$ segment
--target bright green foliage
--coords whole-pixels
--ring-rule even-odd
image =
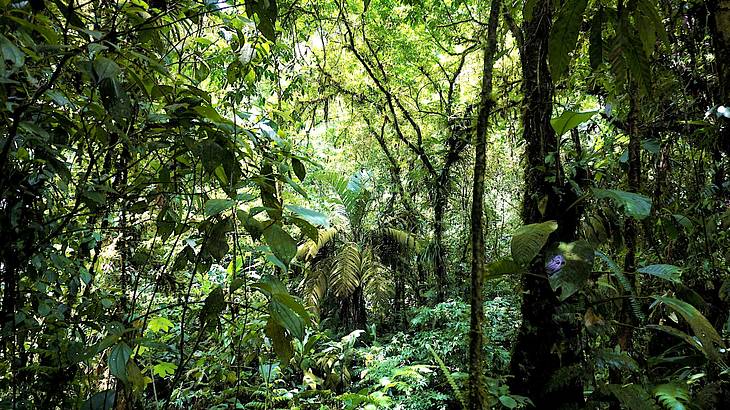
[[[727,1],[524,1],[505,4],[499,19],[489,118],[478,118],[485,30],[491,2],[425,0],[1,1],[0,9],[0,408],[137,409],[409,409],[468,408],[469,331],[483,332],[484,392],[488,408],[553,408],[572,391],[586,408],[669,409],[720,409],[726,407],[730,288],[730,147],[728,143],[728,49]],[[469,294],[472,246],[470,234],[475,126],[488,122],[484,212],[486,280],[483,329],[471,329]],[[547,347],[545,356],[514,366],[529,348],[514,341],[534,332]],[[530,199],[555,220],[525,226],[519,217]],[[551,25],[545,48],[521,47],[534,39],[527,23]],[[539,373],[534,392],[557,400],[524,397],[514,382]],[[525,86],[532,66],[550,70],[533,88]],[[521,302],[540,294],[545,308],[521,311]],[[525,113],[536,114],[530,135],[523,135]],[[541,268],[559,255],[566,262],[559,270]]]
[[[674,384],[663,384],[655,387],[652,392],[659,402],[668,410],[685,410],[689,397],[688,391],[686,387]]]
[[[551,119],[551,124],[557,135],[561,136],[567,132],[590,120],[598,111],[577,112],[565,110],[558,117]]]

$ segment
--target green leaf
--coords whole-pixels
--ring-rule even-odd
[[[285,208],[298,216],[302,219],[308,222],[314,226],[325,228],[329,228],[329,220],[328,216],[322,213],[306,208],[300,206],[292,205],[286,205]]]
[[[692,305],[678,299],[666,296],[654,296],[655,300],[664,304],[683,317],[688,322],[696,337],[699,339],[702,350],[711,360],[718,360],[720,355],[716,346],[724,347],[723,340],[704,315]]]
[[[210,231],[209,236],[202,246],[201,251],[204,255],[208,254],[212,257],[218,260],[222,259],[227,254],[229,247],[226,234],[231,230],[231,225],[228,220],[223,220],[216,223]]]
[[[95,394],[85,401],[81,406],[81,410],[111,410],[114,406],[116,395],[116,391],[113,389],[107,389],[109,390],[102,391]]]
[[[173,363],[167,362],[160,362],[153,367],[153,373],[159,377],[163,378],[174,375],[176,368],[177,370],[177,365]]]
[[[255,13],[258,17],[257,28],[267,39],[273,42],[276,40],[275,24],[278,12],[276,0],[246,0],[245,3],[247,15],[251,18]]]
[[[218,286],[209,293],[205,300],[199,316],[201,325],[205,326],[211,323],[218,323],[220,313],[224,310],[226,305],[224,296],[224,292],[221,286]]]
[[[532,20],[534,12],[537,2],[537,0],[527,0],[524,2],[523,11],[523,17],[526,22],[528,22]]]
[[[259,372],[266,382],[269,383],[273,382],[278,375],[280,371],[279,363],[274,362],[272,363],[261,363],[259,366]]]
[[[301,340],[304,335],[304,327],[305,323],[303,319],[283,301],[284,299],[281,294],[274,294],[270,301],[270,313],[272,318],[293,336]]]
[[[673,214],[673,217],[677,223],[678,223],[690,233],[694,230],[694,226],[691,220],[687,217],[683,215],[679,214]]]
[[[205,105],[200,105],[202,106],[197,106],[193,108],[193,112],[194,111],[203,117],[213,122],[217,123],[221,123],[225,121],[223,117],[222,118],[216,109],[211,106]]]
[[[122,341],[115,345],[110,351],[107,362],[111,373],[113,375],[124,382],[127,380],[127,364],[132,352],[132,348]]]
[[[640,194],[618,190],[593,188],[592,190],[597,199],[609,198],[613,200],[615,204],[623,207],[627,215],[639,220],[646,218],[650,215],[652,203],[651,198]]]
[[[499,399],[500,403],[506,407],[510,409],[515,409],[518,405],[517,401],[515,400],[511,397],[506,395],[503,395],[499,397]]]
[[[306,176],[306,169],[303,163],[297,158],[292,157],[291,160],[292,167],[294,171],[295,174],[299,180],[303,182],[305,180]]]
[[[591,119],[598,111],[577,112],[565,110],[558,117],[551,119],[551,124],[557,135],[561,136],[566,132]]]
[[[121,73],[121,70],[117,63],[110,59],[105,57],[98,57],[94,62],[93,67],[96,78],[97,83],[100,83],[104,80],[110,80],[115,81]]]
[[[206,201],[204,213],[208,217],[216,215],[226,210],[231,209],[235,205],[235,201],[227,199],[213,199]]]
[[[275,320],[272,318],[268,321],[264,330],[266,335],[270,340],[275,353],[283,365],[286,366],[290,361],[294,353],[291,340],[285,336],[285,329]]]
[[[149,322],[148,327],[151,331],[156,333],[159,332],[166,332],[173,327],[173,323],[169,320],[163,317],[158,316],[153,318]]]
[[[308,222],[302,219],[298,218],[291,218],[291,222],[298,227],[305,236],[313,241],[318,241],[319,233],[318,229]]]
[[[511,245],[511,252],[513,260],[518,264],[522,266],[526,266],[535,258],[547,241],[550,234],[556,230],[558,226],[557,221],[548,221],[542,223],[532,224],[523,226],[517,229],[512,238]]]
[[[502,276],[516,274],[523,272],[524,268],[518,264],[511,258],[507,257],[492,262],[486,265],[485,271],[487,280]]]
[[[0,52],[2,53],[4,61],[9,61],[16,67],[20,67],[24,64],[25,54],[14,44],[6,37],[0,33]]]
[[[645,316],[641,308],[641,306],[636,296],[636,293],[631,283],[626,276],[621,268],[610,258],[602,252],[596,251],[595,254],[601,258],[607,265],[609,269],[629,297],[629,301],[633,313],[637,319],[641,322],[645,321]]]
[[[603,61],[603,53],[604,43],[602,35],[603,25],[603,10],[599,9],[594,15],[591,24],[591,29],[589,41],[589,61],[592,69],[597,69]]]
[[[561,291],[559,299],[563,301],[578,291],[584,286],[592,271],[595,252],[593,248],[587,241],[581,240],[569,243],[561,243],[546,254],[546,260],[556,255],[562,255],[565,259],[565,265],[557,272],[549,277],[549,283],[554,292],[560,287]]]
[[[232,293],[239,289],[245,284],[245,280],[242,278],[236,278],[231,281],[229,288],[229,292]]]
[[[264,237],[272,252],[284,265],[288,266],[291,260],[296,256],[297,248],[296,241],[285,231],[279,225],[274,223],[267,227],[263,232]]]
[[[677,284],[681,283],[680,274],[681,276],[682,269],[674,265],[664,264],[657,264],[653,265],[649,265],[642,268],[637,269],[638,272],[647,274],[661,278]]]
[[[570,62],[570,55],[576,47],[578,36],[588,1],[586,0],[567,0],[557,14],[556,20],[552,27],[548,47],[548,55],[549,65],[552,76],[555,81],[559,80],[563,76],[567,70]]]

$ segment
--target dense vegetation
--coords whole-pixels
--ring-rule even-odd
[[[371,409],[524,408],[553,409],[722,409],[730,404],[730,374],[727,349],[730,333],[730,0],[227,0],[0,0],[0,409]]]

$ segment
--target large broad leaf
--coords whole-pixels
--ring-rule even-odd
[[[286,205],[285,208],[292,212],[304,220],[315,226],[319,227],[328,228],[329,226],[329,218],[325,214],[306,208],[300,206],[292,205]]]
[[[264,237],[272,252],[278,259],[288,266],[291,260],[296,256],[297,250],[296,241],[285,231],[279,225],[274,223],[267,227],[263,232]]]
[[[105,57],[99,57],[93,62],[93,67],[94,73],[96,77],[96,81],[99,83],[107,79],[112,80],[116,80],[120,74],[121,70],[117,63],[110,59]]]
[[[276,0],[246,0],[245,3],[247,13],[249,17],[255,14],[258,16],[257,28],[266,38],[273,42],[276,39],[275,24],[277,18],[278,10]]]
[[[270,383],[274,381],[280,372],[280,367],[278,362],[274,362],[272,363],[261,363],[259,366],[259,371],[263,379],[268,383]]]
[[[591,119],[598,111],[578,112],[566,110],[558,117],[551,119],[551,124],[557,135],[560,136],[566,132]]]
[[[707,319],[693,306],[685,302],[675,298],[664,296],[655,296],[656,301],[664,304],[683,317],[689,324],[699,341],[703,351],[709,359],[716,360],[720,358],[717,346],[724,348],[723,340]]]
[[[291,161],[292,168],[295,174],[300,181],[304,181],[306,177],[306,169],[304,165],[300,159],[293,157],[292,156]]]
[[[272,318],[281,326],[288,331],[292,336],[301,340],[304,335],[304,330],[305,322],[303,318],[289,306],[286,296],[291,297],[289,294],[274,294],[270,301],[270,313]]]
[[[487,264],[485,269],[486,279],[488,280],[507,275],[511,275],[523,272],[524,268],[518,264],[511,258],[507,257],[492,262]]]
[[[677,284],[681,283],[680,277],[682,270],[678,267],[674,265],[664,264],[655,264],[646,266],[637,270],[638,272],[648,274]]]
[[[593,188],[593,192],[597,199],[610,198],[618,205],[623,207],[627,215],[639,220],[646,218],[650,215],[652,203],[651,198],[640,194],[618,190]]]
[[[81,406],[81,410],[111,410],[113,407],[115,402],[116,392],[113,388],[108,390],[102,391],[95,394],[85,401]]]
[[[25,54],[14,44],[6,37],[0,34],[0,52],[2,55],[4,61],[10,61],[15,67],[20,67],[24,64]]]
[[[564,266],[555,273],[549,276],[549,282],[551,287],[555,292],[560,287],[561,293],[558,298],[562,301],[574,294],[584,286],[592,271],[595,254],[593,247],[586,241],[581,240],[576,242],[566,243],[562,242],[556,247],[547,252],[546,259],[558,255],[562,255],[565,261]]]
[[[265,334],[270,340],[275,353],[280,360],[283,366],[287,365],[291,359],[294,353],[291,341],[291,339],[286,336],[285,330],[272,316],[268,321],[265,330]]]
[[[561,9],[558,11],[556,20],[552,27],[548,47],[548,57],[550,70],[554,80],[559,80],[567,70],[570,60],[570,55],[576,47],[578,36],[587,4],[588,0],[567,0]]]
[[[518,264],[522,266],[528,265],[535,257],[546,243],[550,234],[556,230],[558,226],[557,222],[553,221],[549,221],[541,223],[533,224],[523,226],[517,229],[513,236],[511,243],[511,249],[512,259]]]
[[[122,340],[112,348],[108,357],[108,364],[111,374],[123,381],[126,382],[127,378],[127,363],[131,355],[132,351],[131,347],[124,342]]]
[[[235,204],[235,201],[227,199],[212,199],[205,202],[205,216],[213,216],[232,208]]]

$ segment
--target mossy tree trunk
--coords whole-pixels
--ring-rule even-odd
[[[564,181],[560,160],[558,138],[550,124],[554,88],[547,62],[548,42],[552,23],[553,1],[539,0],[535,2],[532,19],[525,19],[520,30],[520,56],[523,73],[523,136],[525,143],[525,179],[522,218],[525,225],[554,219],[560,225],[550,241],[574,241],[579,217],[577,207],[570,207],[577,196]],[[545,276],[543,258],[539,256],[530,269],[530,274],[522,277],[523,304],[521,309],[523,320],[515,346],[511,364],[511,392],[529,396],[539,409],[584,408],[583,381],[579,374],[581,361],[578,323],[559,321],[557,313],[560,305]],[[545,161],[550,153],[556,160],[550,163]]]
[[[469,403],[471,409],[488,409],[490,405],[486,404],[486,390],[484,385],[483,322],[484,324],[483,295],[485,268],[484,211],[483,207],[486,166],[487,132],[489,117],[495,104],[492,94],[493,84],[493,71],[497,46],[497,33],[501,4],[501,0],[492,0],[487,31],[487,38],[484,46],[482,80],[480,95],[480,105],[475,138],[475,156],[473,190],[471,213],[471,237],[472,259],[471,263],[470,326],[469,370],[470,378]]]

